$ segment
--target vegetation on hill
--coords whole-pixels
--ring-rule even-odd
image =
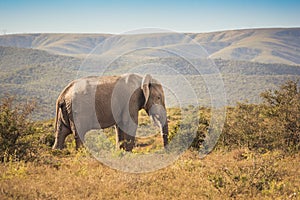
[[[21,102],[31,97],[37,101],[37,106],[36,110],[33,114],[33,118],[37,120],[48,119],[54,116],[55,106],[55,101],[62,89],[71,81],[79,77],[88,75],[90,73],[89,69],[81,68],[82,60],[76,58],[51,54],[45,51],[30,49],[24,49],[8,47],[0,47],[0,97],[4,97],[7,92],[17,97],[17,101]],[[227,94],[227,101],[229,105],[233,105],[238,101],[242,101],[247,100],[251,103],[257,103],[261,102],[260,93],[268,89],[272,89],[288,80],[297,80],[300,76],[300,67],[281,64],[265,64],[252,62],[238,61],[232,61],[216,59],[214,62],[221,73],[224,83],[224,87]],[[204,77],[213,84],[215,79],[209,76],[212,70],[204,66],[201,75],[183,59],[173,58],[160,58],[153,60],[136,60],[135,65],[139,66],[149,62],[163,65],[166,64],[180,73],[184,74],[194,88],[196,93],[199,98],[202,106],[210,106],[210,97],[205,86]],[[119,61],[118,59],[111,70],[114,74],[119,73],[121,68],[124,72],[132,67],[131,63],[127,66],[125,61]],[[181,94],[184,97],[189,95]],[[173,80],[177,78],[174,75]]]
[[[37,104],[36,112],[34,114],[34,119],[46,119],[52,117],[54,105],[53,103],[57,97],[60,90],[61,90],[75,77],[81,62],[79,59],[74,58],[50,54],[44,51],[31,49],[25,49],[6,47],[0,47],[0,92],[1,90],[0,97],[4,97],[5,94],[9,93],[16,96],[16,101],[21,102],[26,101],[28,98],[35,99]],[[48,114],[50,111],[51,115]]]
[[[75,145],[70,135],[67,139],[67,147],[64,151],[50,150],[53,143],[53,120],[37,122],[32,122],[29,115],[33,110],[33,104],[19,104],[9,97],[2,98],[0,109],[0,154],[1,158],[0,169],[1,199],[83,199],[129,199],[133,198],[162,199],[226,199],[230,198],[245,199],[298,199],[300,194],[299,166],[300,134],[300,89],[297,81],[288,81],[275,90],[267,90],[261,94],[263,101],[259,104],[239,103],[235,106],[228,107],[226,120],[223,131],[213,152],[202,159],[199,158],[198,149],[202,148],[203,140],[209,135],[210,113],[210,108],[199,108],[199,112],[191,112],[190,117],[196,114],[200,116],[198,127],[192,127],[182,119],[181,110],[177,108],[169,108],[168,113],[170,134],[169,141],[174,140],[180,125],[183,130],[178,142],[185,142],[192,130],[196,130],[196,136],[189,149],[173,164],[163,169],[154,172],[143,174],[132,174],[120,172],[103,165],[97,161],[84,149],[75,152]],[[159,136],[155,135],[150,138],[138,138],[136,148],[132,156],[144,153],[154,152],[161,148]],[[141,113],[139,128],[143,131],[137,134],[142,136],[149,130],[141,128],[151,123],[145,113]],[[113,137],[112,129],[107,129],[104,134]],[[116,152],[114,156],[124,156],[125,152]],[[193,110],[191,106],[185,111]],[[100,139],[99,143],[107,142]]]

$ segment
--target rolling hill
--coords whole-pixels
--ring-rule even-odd
[[[188,37],[192,39],[202,46],[206,50],[208,55],[213,59],[220,58],[226,60],[237,60],[267,63],[278,63],[296,65],[300,65],[300,28],[274,28],[272,29],[258,29],[238,30],[224,31],[208,33],[162,33],[146,34],[124,35],[94,34],[27,34],[5,35],[0,36],[0,46],[28,48],[44,50],[54,54],[65,55],[80,57],[85,57],[99,44],[103,46],[103,54],[115,53],[122,49],[126,52],[126,49],[137,49],[142,46],[146,46],[162,48],[167,48],[171,45],[185,45]]]
[[[17,95],[19,102],[32,98],[38,102],[38,107],[34,117],[38,119],[45,119],[54,117],[55,101],[61,90],[73,79],[91,74],[95,75],[104,68],[101,64],[102,58],[114,57],[121,53],[136,49],[138,51],[132,51],[127,55],[123,55],[110,64],[110,73],[119,74],[128,71],[133,67],[145,66],[150,67],[149,63],[155,64],[156,70],[159,74],[170,75],[170,71],[166,70],[165,65],[177,73],[184,74],[186,79],[192,84],[202,106],[210,106],[210,95],[206,87],[206,81],[210,82],[213,87],[217,87],[213,75],[216,71],[211,70],[209,65],[201,65],[201,75],[184,59],[159,50],[157,49],[180,49],[187,52],[192,51],[200,53],[193,49],[195,45],[187,45],[191,37],[204,47],[202,58],[208,57],[221,74],[224,84],[228,105],[232,105],[239,101],[247,101],[251,103],[256,103],[260,102],[259,94],[268,89],[273,89],[288,80],[300,80],[300,28],[298,29],[263,29],[226,31],[211,33],[193,34],[195,33],[181,34],[165,33],[130,35],[80,34],[25,34],[0,36],[0,98],[7,93]],[[94,62],[84,62],[91,51],[99,56]],[[175,74],[166,78],[171,85],[174,80],[178,80]],[[179,96],[190,96],[183,90],[179,90]],[[96,70],[88,67],[93,65],[97,66]],[[137,48],[146,46],[151,48],[143,49]],[[201,63],[201,59],[195,61]]]
[[[27,49],[12,47],[0,47],[0,98],[7,94],[16,95],[18,101],[26,101],[29,99],[34,99],[39,104],[34,117],[40,119],[52,117],[55,100],[60,90],[64,88],[66,84],[74,78],[80,65],[81,61],[76,58],[50,54],[50,53],[41,50]]]

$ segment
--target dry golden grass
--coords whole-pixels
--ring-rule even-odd
[[[0,199],[235,199],[300,199],[300,153],[293,156],[284,156],[279,152],[269,152],[265,154],[258,154],[245,150],[236,150],[229,152],[216,151],[210,154],[203,159],[199,158],[196,152],[188,151],[169,167],[150,173],[134,174],[117,171],[103,165],[96,160],[81,152],[68,155],[50,155],[40,163],[33,163],[13,162],[0,165]]]
[[[241,103],[234,109],[229,109],[227,115],[233,117],[228,119],[226,126],[214,151],[201,160],[197,151],[187,150],[182,156],[169,166],[153,172],[134,174],[115,170],[100,163],[83,149],[76,151],[74,142],[69,135],[67,139],[67,148],[61,151],[54,151],[50,150],[53,126],[53,120],[37,123],[36,134],[29,138],[32,145],[34,141],[42,144],[36,146],[35,160],[25,162],[21,159],[17,162],[13,162],[15,154],[5,152],[5,162],[0,163],[0,200],[5,199],[123,199],[271,199],[300,199],[300,154],[298,146],[298,126],[278,126],[283,121],[288,118],[273,118],[269,117],[257,118],[257,114],[265,114],[261,111],[275,111],[274,107],[266,107],[242,104]],[[153,137],[137,138],[137,145],[132,154],[119,150],[112,152],[113,156],[130,162],[131,167],[142,166],[142,163],[135,162],[137,157],[162,148],[161,138],[153,131],[145,128],[150,122],[145,113],[141,112],[140,127],[142,131],[137,134],[143,136],[153,132]],[[278,113],[289,113],[290,121],[294,120],[296,125],[298,121],[297,103],[291,104],[280,104],[281,111],[290,111]],[[180,120],[180,109],[175,109],[168,110],[170,123],[169,124],[170,134],[175,134],[175,128]],[[208,109],[202,108],[199,113],[202,117],[199,125],[206,127],[206,119],[210,118]],[[298,99],[298,90],[289,90],[290,94],[277,91],[285,99]],[[113,129],[106,129],[103,133],[107,135],[110,143],[114,141],[115,134]],[[107,143],[104,139],[97,141],[97,137],[91,137],[90,140],[96,140],[96,144],[106,148]],[[143,162],[143,170],[155,162],[147,157]],[[265,137],[249,137],[263,132]],[[129,163],[122,162],[123,169],[127,170],[125,164]],[[260,121],[268,123],[267,127],[263,126]],[[287,146],[286,138],[290,139]],[[198,113],[191,112],[191,116]],[[283,133],[285,137],[278,137]],[[230,127],[230,123],[236,125]],[[23,151],[29,150],[23,147]],[[291,91],[296,92],[293,96]],[[237,120],[232,119],[242,119],[245,121]],[[198,129],[199,133],[204,130]]]

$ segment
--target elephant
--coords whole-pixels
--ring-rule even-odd
[[[71,82],[60,94],[56,102],[55,135],[55,141],[52,149],[64,149],[65,137],[73,132],[77,149],[84,144],[84,137],[87,132],[93,129],[103,129],[114,126],[116,131],[116,143],[117,147],[126,151],[132,151],[135,145],[135,138],[138,125],[138,116],[139,110],[144,109],[157,127],[159,127],[162,137],[164,147],[168,146],[168,124],[164,92],[161,84],[149,74],[142,76],[138,74],[133,73],[116,76],[91,76],[78,79]]]

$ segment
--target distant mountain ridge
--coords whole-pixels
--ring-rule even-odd
[[[107,38],[110,35],[94,34],[50,34],[43,33],[39,34],[17,34],[0,36],[0,46],[8,47],[29,48],[47,51],[54,54],[71,55],[81,55],[81,54],[85,55],[89,53],[95,46]]]
[[[215,59],[220,58],[226,60],[230,60],[247,61],[265,63],[277,63],[293,65],[300,65],[300,28],[273,28],[271,29],[255,29],[235,30],[206,33],[187,33],[185,34],[201,45],[206,50],[209,57]],[[0,46],[38,49],[39,50],[44,50],[53,54],[73,56],[82,58],[87,56],[98,44],[103,43],[109,52],[102,52],[107,53],[116,52],[117,48],[127,49],[138,47],[144,44],[150,45],[154,47],[165,47],[169,45],[177,45],[184,44],[185,38],[179,38],[178,34],[170,33],[158,33],[148,34],[126,35],[94,34],[44,34],[26,34],[4,35],[0,36]]]

